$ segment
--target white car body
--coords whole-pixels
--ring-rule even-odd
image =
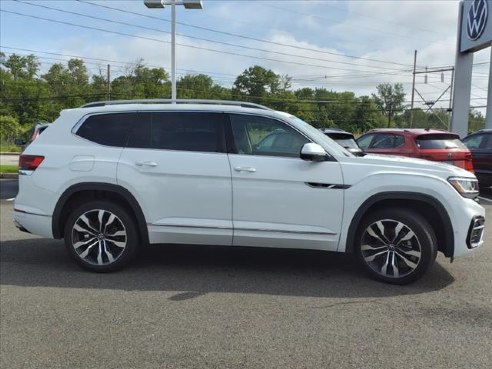
[[[411,202],[417,199],[424,199],[446,213],[448,233],[447,257],[466,255],[470,250],[468,237],[473,219],[485,216],[485,209],[474,200],[461,196],[447,180],[451,177],[474,178],[473,174],[454,166],[417,159],[371,155],[354,157],[320,132],[300,120],[285,113],[251,107],[224,105],[184,104],[121,104],[64,110],[50,128],[25,150],[24,155],[44,155],[44,160],[35,171],[20,170],[19,195],[15,201],[14,220],[23,229],[46,238],[61,238],[64,232],[55,223],[60,221],[60,200],[70,195],[71,189],[98,184],[121,188],[130,193],[140,208],[144,218],[138,221],[146,225],[148,243],[201,244],[315,249],[342,252],[350,250],[355,227],[368,200]],[[319,162],[307,161],[294,157],[260,156],[213,152],[195,152],[104,146],[78,136],[76,131],[85,118],[94,114],[123,113],[128,111],[163,112],[169,111],[212,112],[261,116],[287,124],[324,149],[332,160]]]

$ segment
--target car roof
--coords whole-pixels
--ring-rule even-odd
[[[477,131],[470,134],[471,135],[482,133],[492,133],[492,129],[486,128],[484,129],[482,129]]]
[[[273,110],[265,106],[249,102],[240,101],[224,100],[187,99],[179,99],[175,100],[165,99],[139,99],[135,100],[121,100],[105,101],[93,102],[80,106],[83,108],[113,107],[118,106],[130,109],[133,107],[140,105],[151,106],[159,106],[160,108],[167,106],[174,109],[192,105],[209,106],[213,109],[222,106],[229,106],[238,107],[259,109],[273,111]],[[184,107],[183,110],[187,110]]]
[[[277,118],[281,117],[283,118],[290,117],[290,114],[277,111],[261,105],[253,103],[240,101],[216,100],[170,100],[153,99],[149,100],[122,100],[94,102],[86,104],[78,108],[66,109],[61,114],[75,114],[78,116],[83,116],[91,114],[132,112],[143,111],[166,111],[183,112],[188,111],[242,113],[259,114]]]
[[[365,134],[374,133],[393,133],[402,134],[410,136],[419,136],[429,134],[447,134],[454,135],[458,137],[460,136],[455,133],[444,130],[436,129],[411,128],[410,128],[381,128],[377,129],[372,129]]]

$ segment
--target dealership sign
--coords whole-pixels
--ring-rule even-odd
[[[461,22],[460,43],[460,52],[477,51],[491,45],[492,41],[492,20],[489,20],[490,12],[492,9],[492,1],[488,0],[465,0],[464,3]]]

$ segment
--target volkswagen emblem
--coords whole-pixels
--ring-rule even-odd
[[[486,0],[473,0],[470,9],[468,13],[467,22],[467,33],[470,40],[474,41],[479,39],[485,29],[487,23],[488,13],[488,6]]]

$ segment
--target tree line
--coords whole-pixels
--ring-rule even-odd
[[[13,53],[8,57],[0,53],[1,64],[0,69],[0,133],[2,143],[11,143],[20,133],[28,131],[36,122],[53,122],[62,109],[78,107],[89,102],[105,100],[170,98],[171,84],[168,72],[162,68],[150,68],[141,60],[127,67],[123,74],[109,82],[103,72],[91,76],[82,59],[73,58],[65,63],[53,63],[46,73],[41,74],[39,61],[35,55],[21,56]],[[372,96],[356,96],[352,91],[338,92],[320,88],[303,88],[292,90],[291,76],[278,74],[255,64],[237,76],[231,88],[216,84],[211,77],[204,74],[186,75],[177,80],[177,98],[183,99],[241,100],[260,104],[295,115],[316,127],[335,127],[358,133],[380,127],[409,127],[410,112],[405,105],[405,94],[401,84],[379,84]],[[413,127],[447,128],[448,112],[440,108],[427,113],[421,109],[413,109]],[[470,111],[470,129],[476,130],[484,126],[484,118],[479,112]]]

